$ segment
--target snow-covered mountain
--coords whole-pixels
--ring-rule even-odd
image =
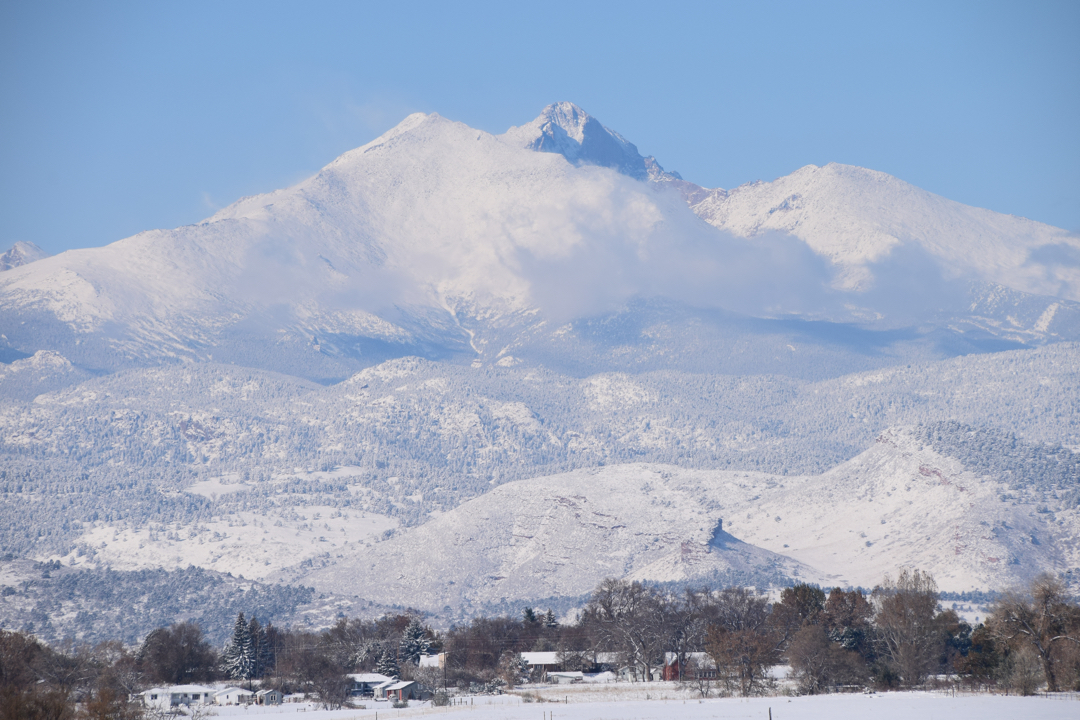
[[[1066,464],[1069,468],[1055,477],[1049,473],[1034,483],[1018,482],[1000,455],[1016,451],[1002,435],[1002,446],[994,447],[994,434],[985,435],[968,426],[948,425],[915,429],[892,429],[880,435],[870,449],[820,476],[773,478],[785,486],[783,492],[765,494],[739,508],[733,531],[749,542],[780,552],[831,574],[833,583],[871,586],[899,567],[918,567],[931,572],[944,589],[959,591],[1016,586],[1027,582],[1040,571],[1064,573],[1080,581],[1080,506],[1076,477],[1080,469],[1080,457],[1069,451],[1050,451],[1050,465]],[[957,451],[957,439],[990,463],[984,465]],[[1023,450],[1012,461],[1034,465],[1040,462],[1038,448],[1028,457]]]
[[[12,247],[2,254],[0,254],[0,272],[25,265],[48,256],[46,252],[33,243],[25,241],[18,241]]]
[[[936,271],[946,278],[962,277],[1001,285],[1027,293],[1075,301],[1080,300],[1080,240],[1063,230],[1022,218],[966,206],[918,188],[880,171],[832,163],[822,167],[810,165],[772,182],[756,182],[730,190],[713,190],[692,204],[693,211],[713,225],[747,238],[771,231],[784,232],[800,239],[839,269],[836,286],[851,290],[868,290],[890,279],[882,276],[898,271],[912,274]]]
[[[66,387],[88,379],[89,373],[77,368],[63,356],[53,351],[41,350],[30,357],[13,361],[6,365],[0,364],[0,397],[29,401],[44,393]]]
[[[327,380],[344,378],[359,368],[404,355],[496,362],[499,349],[524,339],[538,348],[559,346],[566,322],[623,311],[636,299],[661,298],[697,308],[722,308],[744,316],[925,324],[1024,342],[1068,339],[1079,330],[1073,301],[1080,299],[1080,241],[1055,228],[954,203],[873,171],[836,165],[807,167],[785,178],[726,191],[700,189],[639,154],[635,146],[570,103],[558,103],[532,122],[497,137],[433,115],[412,115],[382,137],[335,160],[312,178],[287,189],[238,201],[198,225],[145,232],[102,248],[71,251],[8,270],[0,278],[0,331],[13,349],[26,355],[53,349],[83,367],[112,369],[185,359],[234,362]],[[1010,289],[1041,309],[1030,323],[1010,323],[1008,308],[974,323],[956,323],[995,288]]]
[[[502,137],[513,143],[532,150],[559,154],[577,166],[592,165],[610,168],[637,180],[680,181],[679,173],[666,173],[653,156],[642,157],[636,146],[614,131],[604,126],[597,120],[572,103],[560,102],[547,106],[535,120],[525,125],[511,128]]]
[[[660,466],[616,466],[509,483],[385,542],[337,553],[327,567],[299,575],[284,575],[304,584],[347,595],[361,594],[381,603],[403,598],[426,610],[586,595],[605,577],[623,577],[667,581],[688,581],[714,578],[721,582],[780,582],[792,576],[819,582],[822,575],[785,557],[743,543],[723,531],[721,500],[730,493],[711,474]]]

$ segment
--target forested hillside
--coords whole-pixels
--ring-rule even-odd
[[[413,359],[389,361],[330,388],[262,371],[210,364],[131,371],[94,379],[26,401],[8,400],[0,404],[0,514],[4,552],[41,557],[71,553],[82,534],[95,525],[158,526],[158,532],[188,533],[188,528],[230,514],[315,506],[394,517],[409,526],[423,521],[431,510],[447,510],[503,482],[604,464],[647,461],[704,469],[743,469],[782,474],[819,473],[863,451],[884,427],[950,420],[1036,443],[1080,444],[1080,375],[1069,343],[1034,350],[971,356],[845,376],[816,383],[769,375],[739,377],[671,372],[594,375],[581,380],[539,369],[488,367],[477,369]],[[997,463],[1019,484],[1029,464],[995,439],[980,460],[970,443],[956,450],[980,467]],[[230,476],[235,491],[210,497],[184,491],[197,483]],[[351,468],[348,473],[328,473],[335,467]]]
[[[149,569],[137,571],[116,571],[109,569],[72,569],[55,562],[41,563],[8,559],[0,561],[0,627],[28,631],[52,645],[68,639],[90,644],[113,639],[136,645],[152,630],[188,619],[199,624],[216,647],[223,643],[237,613],[242,611],[279,624],[305,624],[299,610],[308,609],[319,598],[312,588],[258,583],[195,567],[172,571]]]

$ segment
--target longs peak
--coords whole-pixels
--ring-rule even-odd
[[[658,172],[663,173],[652,157],[643,157],[635,145],[616,132],[605,126],[578,106],[569,102],[559,102],[547,106],[536,119],[525,125],[512,128],[503,136],[519,145],[532,150],[560,154],[575,165],[594,165],[612,168],[625,175],[640,180],[647,180]],[[670,177],[679,178],[673,172]]]

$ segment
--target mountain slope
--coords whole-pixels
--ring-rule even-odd
[[[281,575],[332,592],[364,595],[382,603],[408,601],[433,610],[585,594],[606,576],[663,582],[733,582],[769,584],[796,578],[825,584],[873,586],[903,566],[931,571],[942,589],[952,591],[999,589],[1024,582],[1047,569],[1080,583],[1080,457],[1066,450],[1053,450],[1068,466],[1056,483],[1032,484],[1028,478],[981,473],[924,443],[933,438],[980,434],[973,428],[954,426],[944,429],[892,429],[879,436],[872,448],[818,476],[780,476],[749,472],[696,471],[656,465],[619,465],[509,483],[386,542],[341,553],[322,561],[324,568]],[[1031,445],[1026,452],[1043,452]]]
[[[456,307],[461,304],[482,317],[534,311],[553,273],[562,273],[576,254],[588,251],[602,262],[623,263],[630,248],[646,257],[669,246],[672,232],[683,243],[704,243],[713,231],[684,210],[676,198],[598,167],[575,168],[558,155],[532,152],[435,115],[414,115],[375,142],[341,156],[314,177],[290,189],[240,201],[199,225],[144,233],[103,248],[73,251],[7,272],[0,281],[3,332],[26,347],[58,334],[68,342],[55,348],[70,357],[87,354],[75,341],[90,333],[134,362],[155,357],[204,359],[237,353],[233,345],[291,346],[295,353],[321,354],[320,344],[336,341],[338,353],[371,355],[375,361],[394,355],[468,351],[468,335],[457,326]],[[576,303],[575,311],[604,308],[611,300],[604,292]],[[381,345],[384,353],[348,347],[352,337]],[[619,300],[648,279],[635,269],[638,278],[615,292]]]
[[[6,365],[0,365],[0,398],[29,401],[41,394],[63,388],[89,379],[89,374],[73,366],[71,362],[57,353],[45,350],[36,352],[32,357],[16,360]]]
[[[678,173],[666,173],[652,156],[642,157],[635,146],[619,134],[603,125],[596,119],[572,103],[560,102],[547,106],[538,118],[525,125],[511,128],[502,137],[514,144],[532,150],[559,154],[575,165],[593,165],[611,168],[622,174],[638,180],[671,181],[682,180]]]
[[[588,470],[506,484],[392,540],[338,555],[329,567],[298,576],[319,589],[366,596],[380,603],[407,602],[425,609],[461,608],[505,601],[587,595],[602,578],[630,576],[648,580],[685,581],[714,576],[766,584],[793,576],[816,580],[823,579],[807,567],[736,540],[722,530],[719,520],[721,493],[708,493],[709,474],[649,466],[621,466],[610,469]]]
[[[1030,294],[1080,301],[1080,240],[1063,230],[1022,218],[966,206],[917,188],[885,173],[833,163],[821,167],[809,165],[775,181],[750,183],[729,191],[714,190],[692,203],[693,211],[714,226],[747,238],[773,230],[794,235],[839,267],[838,288],[869,290],[884,272],[906,269],[889,267],[889,257],[914,264],[922,253],[933,259],[946,278],[959,276],[998,284]]]
[[[1062,454],[1069,466],[1059,484],[1038,486],[1031,483],[1040,472],[1031,466],[1022,478],[1003,472],[986,472],[987,468],[939,451],[931,440],[938,430],[931,428],[893,429],[880,435],[871,449],[820,476],[785,479],[786,491],[740,508],[734,531],[749,541],[832,573],[837,583],[870,586],[903,565],[930,571],[944,590],[1000,589],[1025,583],[1040,572],[1066,573],[1073,581],[1080,581],[1080,508],[1077,501],[1080,484],[1080,457],[1067,450]],[[953,426],[948,434],[970,436],[980,445],[993,433],[965,426]],[[987,442],[979,456],[992,462],[1003,450]],[[1039,446],[1028,446],[1024,452],[1039,453]]]

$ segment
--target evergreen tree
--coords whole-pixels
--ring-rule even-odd
[[[530,624],[536,623],[538,619],[537,615],[532,607],[525,607],[523,610],[523,619],[525,623]]]
[[[263,670],[263,675],[273,672],[276,668],[276,653],[275,649],[278,637],[278,630],[268,621],[262,632],[263,646],[260,654]]]
[[[252,678],[262,678],[271,668],[269,648],[266,633],[256,618],[252,617],[248,626],[248,632],[251,640],[253,669]]]
[[[398,676],[399,672],[398,664],[396,655],[392,652],[391,648],[388,644],[384,649],[377,664],[376,671],[387,676]]]
[[[255,676],[255,657],[250,628],[241,611],[238,615],[234,628],[233,636],[226,647],[223,654],[223,667],[229,678],[249,680]]]
[[[427,631],[415,617],[405,629],[400,642],[401,661],[417,664],[421,654],[427,654],[431,647],[431,642],[427,636]]]
[[[547,627],[552,628],[557,627],[558,623],[554,613],[551,609],[548,609],[544,617],[544,623]]]

